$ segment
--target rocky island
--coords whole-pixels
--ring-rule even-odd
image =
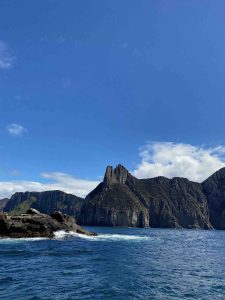
[[[43,237],[49,238],[53,238],[56,231],[63,230],[67,232],[73,232],[92,236],[97,234],[88,231],[76,224],[75,220],[73,217],[63,214],[60,212],[53,212],[50,216],[45,214],[41,213],[35,209],[30,208],[25,214],[15,215],[11,216],[6,213],[0,213],[0,237],[20,238]]]

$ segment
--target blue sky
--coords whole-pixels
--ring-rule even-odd
[[[194,1],[102,0],[69,0],[65,1],[47,0],[32,1],[0,0],[0,188],[5,191],[2,195],[8,195],[16,190],[53,188],[59,187],[65,190],[83,195],[89,190],[86,186],[93,187],[103,174],[106,165],[121,163],[139,177],[147,177],[159,175],[173,176],[178,175],[200,181],[211,172],[224,165],[224,157],[225,100],[225,34],[224,1]],[[79,185],[85,188],[79,192]],[[65,186],[71,180],[70,187]]]

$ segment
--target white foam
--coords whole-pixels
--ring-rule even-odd
[[[73,232],[58,231],[54,233],[56,239],[64,239],[71,236],[77,237],[93,241],[140,241],[149,240],[150,238],[151,237],[144,236],[132,235],[114,234],[100,234],[96,236],[90,236],[82,234],[75,233]]]
[[[0,238],[0,244],[3,243],[10,243],[8,242],[13,243],[17,242],[32,241],[36,241],[45,240],[49,238],[39,237],[35,237],[37,238]]]
[[[65,239],[66,237],[73,236],[75,233],[71,231],[72,232],[68,232],[61,230],[59,231],[54,232],[54,238],[57,239]]]

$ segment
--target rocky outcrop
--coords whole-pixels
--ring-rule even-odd
[[[83,201],[83,198],[77,197],[77,196],[60,191],[56,190],[57,191],[33,192],[18,192],[13,195],[7,202],[4,208],[4,212],[10,212],[10,214],[20,214],[26,212],[30,207],[38,210],[43,213],[50,214],[54,211],[60,211],[66,214],[71,215],[75,217],[79,211]]]
[[[209,220],[209,213],[206,195],[203,193],[201,184],[190,181],[184,178],[177,178],[169,179],[164,177],[160,177],[149,179],[138,179],[134,177],[122,166],[118,165],[114,170],[111,166],[107,166],[103,182],[87,196],[81,209],[78,218],[79,224],[92,225],[117,226],[126,226],[143,227],[148,226],[152,227],[175,228],[201,228],[210,229],[212,226]]]
[[[73,217],[63,214],[60,212],[54,212],[51,216],[43,214],[38,211],[34,209],[29,209],[26,214],[10,216],[6,213],[0,213],[0,236],[5,237],[17,238],[32,237],[45,237],[50,238],[54,237],[54,232],[61,230],[69,232],[71,231],[83,234],[90,235],[96,235],[93,233],[89,232],[76,224],[75,220]]]

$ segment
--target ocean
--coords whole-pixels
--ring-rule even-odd
[[[0,299],[24,299],[40,300],[45,299],[155,299],[225,299],[225,231],[184,230],[162,229],[116,228],[91,228],[87,228],[98,233],[98,237],[89,237],[61,232],[56,233],[55,239],[0,239]]]

